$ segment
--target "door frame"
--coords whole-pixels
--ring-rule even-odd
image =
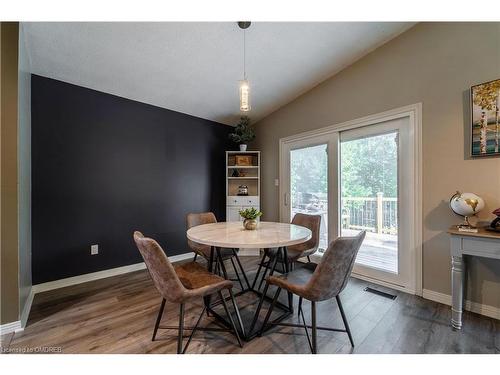
[[[352,276],[412,294],[422,296],[422,102],[397,108],[383,112],[309,131],[282,138],[279,141],[279,212],[280,222],[284,217],[284,198],[285,186],[289,182],[286,173],[289,167],[285,164],[289,157],[283,154],[289,149],[289,144],[321,137],[327,140],[336,139],[335,144],[328,148],[328,165],[339,165],[339,133],[343,131],[402,118],[408,118],[410,143],[409,158],[413,161],[410,176],[413,182],[409,184],[412,188],[408,215],[410,231],[409,235],[410,251],[410,264],[414,263],[414,267],[410,267],[409,274],[410,283],[406,286],[402,286],[371,279],[358,274]],[[339,188],[336,192],[328,190],[328,210],[333,213],[338,212],[329,221],[329,239],[338,236],[339,224]],[[329,168],[328,177],[329,181],[338,186],[340,169]]]

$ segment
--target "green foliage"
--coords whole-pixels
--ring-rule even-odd
[[[297,192],[306,193],[327,193],[327,162],[326,145],[321,145],[301,150],[292,151],[291,156],[291,179],[292,194],[294,197]]]
[[[239,123],[235,127],[234,133],[229,134],[230,140],[237,144],[245,144],[254,140],[255,138],[255,133],[253,128],[250,124],[250,118],[247,116],[241,116]]]
[[[378,192],[383,192],[385,197],[397,197],[397,152],[396,133],[391,133],[378,136],[355,140],[341,143],[341,173],[342,197],[375,197]],[[291,156],[291,181],[292,197],[299,193],[311,193],[318,196],[326,195],[328,186],[328,169],[326,149],[326,144],[292,151]]]
[[[263,213],[260,211],[252,207],[244,210],[240,210],[239,212],[240,216],[246,219],[254,220],[261,216]]]
[[[378,192],[382,192],[387,197],[397,197],[397,142],[396,144],[397,133],[391,133],[378,136],[343,142],[341,145],[341,150],[342,160],[341,171],[342,197],[375,197]]]

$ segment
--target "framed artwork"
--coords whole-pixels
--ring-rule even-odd
[[[471,157],[500,155],[500,107],[500,79],[472,86],[470,91],[471,99]]]

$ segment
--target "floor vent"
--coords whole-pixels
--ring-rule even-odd
[[[372,287],[367,287],[363,290],[386,298],[388,298],[394,300],[397,296],[371,288]]]

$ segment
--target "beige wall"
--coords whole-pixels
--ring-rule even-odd
[[[0,28],[1,38],[1,79],[0,83],[1,99],[1,120],[0,124],[1,142],[1,180],[0,215],[1,231],[0,244],[1,257],[0,278],[1,288],[0,325],[19,320],[18,258],[18,225],[17,148],[18,90],[18,23],[8,23],[2,22]]]
[[[257,132],[256,147],[262,151],[262,209],[266,220],[278,220],[278,187],[274,187],[274,179],[278,177],[278,146],[280,138],[305,131],[323,127],[419,102],[423,105],[423,288],[447,294],[451,294],[449,242],[445,229],[461,220],[450,212],[447,201],[455,190],[476,192],[486,200],[486,208],[479,216],[490,221],[491,211],[500,206],[500,158],[468,160],[464,148],[464,127],[468,125],[467,97],[469,86],[500,77],[500,23],[423,23],[417,25],[256,124]],[[471,261],[468,298],[484,304],[500,307],[500,261],[476,259]]]

